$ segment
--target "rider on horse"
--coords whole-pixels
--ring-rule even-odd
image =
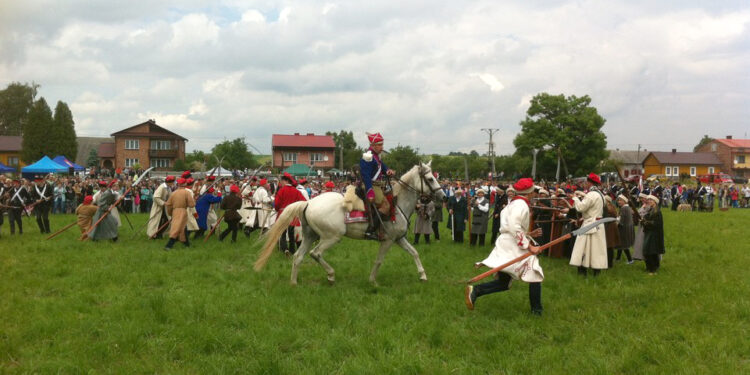
[[[395,173],[385,165],[380,158],[380,154],[383,150],[383,136],[379,133],[371,134],[367,133],[368,138],[370,145],[369,149],[364,153],[360,162],[360,167],[361,177],[365,187],[365,195],[367,199],[367,209],[369,222],[365,235],[366,239],[380,240],[377,231],[380,220],[376,215],[375,210],[379,211],[383,215],[388,215],[390,212],[390,204],[383,192],[382,188],[385,184],[385,175],[391,176]]]

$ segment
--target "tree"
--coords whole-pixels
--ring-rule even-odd
[[[96,148],[92,148],[90,151],[86,161],[86,166],[91,167],[93,167],[99,165],[99,161],[98,152]]]
[[[693,151],[696,152],[703,146],[709,143],[715,139],[708,136],[709,135],[704,135],[702,139],[699,142],[694,148]]]
[[[248,149],[248,145],[246,142],[244,136],[231,141],[227,140],[215,145],[212,149],[212,155],[221,160],[223,157],[223,167],[233,169],[255,168],[257,165],[257,161],[253,158],[253,154]],[[212,167],[216,166],[216,162],[215,158],[210,158],[215,160],[209,160],[206,167]]]
[[[401,174],[405,173],[420,162],[421,160],[416,149],[413,149],[409,146],[403,146],[399,145],[390,150],[388,154],[383,156],[383,160],[389,169],[393,169],[396,173]]]
[[[54,115],[54,150],[51,151],[51,154],[62,155],[70,160],[74,160],[76,156],[78,147],[72,114],[67,104],[61,101],[58,101]]]
[[[52,113],[44,98],[39,98],[34,104],[28,114],[27,120],[23,134],[22,145],[22,152],[21,157],[27,163],[32,163],[36,161],[47,154],[49,150],[50,139],[48,138],[49,132],[53,125]]]
[[[338,169],[341,165],[345,170],[350,168],[355,165],[358,165],[359,161],[364,150],[362,148],[358,147],[353,135],[354,132],[341,130],[339,133],[331,132],[326,132],[326,135],[332,136],[336,145],[334,159],[334,166]],[[342,146],[343,148],[343,166],[341,162]]]
[[[532,149],[541,149],[547,147],[549,151],[540,151],[537,156],[537,175],[548,178],[554,178],[557,166],[558,155],[561,159],[561,172],[565,166],[569,172],[578,176],[585,175],[594,170],[606,156],[606,137],[601,130],[606,120],[598,114],[597,109],[591,106],[591,98],[587,95],[582,97],[558,95],[553,96],[546,93],[542,93],[533,97],[525,119],[520,124],[523,130],[514,138],[515,156],[532,157]]]
[[[5,135],[18,136],[23,134],[25,124],[29,113],[34,104],[35,99],[39,85],[35,84],[22,84],[17,82],[13,82],[5,89],[0,91],[0,135]]]

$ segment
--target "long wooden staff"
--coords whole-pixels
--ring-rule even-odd
[[[469,234],[469,238],[471,238],[471,234],[472,216],[472,203],[469,199],[468,194],[468,189],[467,191],[467,214],[468,216],[467,221],[467,225]],[[469,246],[471,246],[471,240],[468,241]]]
[[[155,239],[158,234],[171,223],[171,218],[164,223],[164,224],[160,226],[154,234],[154,235],[151,236],[150,239]]]
[[[76,222],[72,222],[58,231],[52,234],[45,239],[48,240],[49,240],[55,237],[64,232],[72,227],[78,223]]]
[[[615,221],[615,218],[603,218],[592,223],[577,230],[564,235],[539,247],[538,249],[538,253],[548,248],[564,241],[574,236],[577,236],[587,232],[597,226],[608,222]],[[512,260],[479,275],[467,281],[467,283],[474,283],[500,271],[505,268],[514,264],[535,254],[531,252],[528,252]]]
[[[223,214],[219,219],[217,222],[209,232],[207,236],[205,238],[203,242],[207,242],[209,238],[210,238],[217,228],[219,228],[221,223],[225,216],[225,214]]]

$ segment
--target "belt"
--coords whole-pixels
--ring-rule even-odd
[[[372,181],[372,185],[374,186],[378,186],[379,187],[383,186],[383,182],[381,181]]]

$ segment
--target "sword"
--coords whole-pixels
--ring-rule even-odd
[[[583,234],[598,226],[609,222],[616,221],[616,218],[609,217],[600,219],[592,223],[560,237],[541,246],[536,250],[539,252],[564,241],[574,236],[578,236]],[[534,254],[530,251],[504,264],[483,273],[467,281],[467,283],[474,283],[485,278]]]

